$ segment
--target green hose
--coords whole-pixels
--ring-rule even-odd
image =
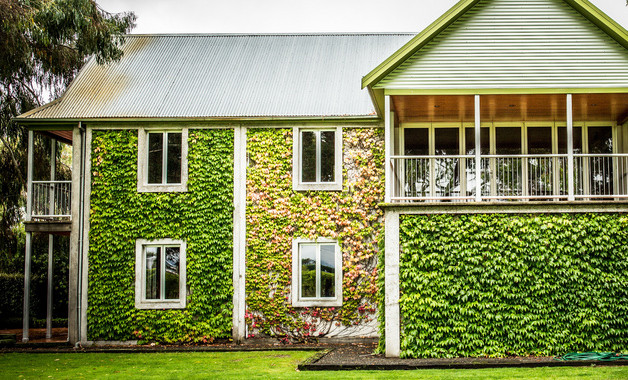
[[[628,355],[621,354],[617,353],[607,352],[603,353],[597,352],[592,352],[578,353],[572,352],[556,358],[557,360],[574,361],[572,360],[585,361],[607,361],[624,360],[628,360]]]

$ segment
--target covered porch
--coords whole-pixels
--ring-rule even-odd
[[[492,93],[484,95],[385,95],[387,202],[399,204],[437,202],[539,201],[615,201],[628,199],[628,93],[569,93],[505,94]]]

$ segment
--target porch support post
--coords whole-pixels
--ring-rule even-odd
[[[234,289],[233,298],[233,308],[232,333],[233,341],[238,344],[243,343],[246,337],[246,323],[245,319],[246,307],[245,277],[246,253],[246,161],[247,139],[247,128],[242,126],[234,127],[234,201],[233,224],[233,285]]]
[[[71,216],[72,226],[70,238],[68,296],[68,341],[73,345],[80,341],[80,298],[81,278],[80,274],[82,270],[81,255],[83,248],[83,196],[84,164],[84,133],[80,121],[73,130],[72,147],[72,183],[71,206]]]
[[[384,202],[389,203],[391,202],[393,187],[393,178],[394,174],[392,171],[392,163],[391,159],[393,150],[394,124],[391,117],[391,110],[390,95],[385,95],[385,108],[384,112],[385,126],[385,197]]]
[[[400,357],[400,320],[399,297],[400,292],[399,281],[399,254],[400,250],[399,237],[399,213],[396,211],[387,211],[385,217],[385,323],[385,351],[386,357]]]
[[[47,298],[46,311],[47,309],[46,318],[46,339],[50,339],[52,336],[52,308],[53,286],[53,249],[54,239],[53,234],[49,234],[48,245],[48,259]],[[56,174],[56,140],[51,137],[50,170],[50,180],[55,182]],[[50,190],[49,209],[48,215],[54,215],[55,198],[54,200],[55,192],[55,185],[51,184]]]
[[[482,202],[481,191],[482,186],[481,157],[481,129],[480,106],[480,95],[475,95],[474,104],[475,102],[475,126],[474,124],[475,130],[475,185],[476,183],[475,190],[476,190],[475,197],[476,202]]]
[[[31,264],[32,246],[32,232],[26,232],[24,270],[24,284],[23,307],[23,327],[22,342],[26,343],[29,339],[29,327],[30,291]],[[33,165],[34,143],[34,132],[29,129],[28,134],[27,185],[27,207],[25,220],[30,222],[32,214],[32,206],[33,188],[32,184],[33,178]]]
[[[575,201],[574,171],[573,140],[573,107],[572,94],[566,94],[567,131],[567,135],[568,171],[567,178],[568,176],[568,201]]]

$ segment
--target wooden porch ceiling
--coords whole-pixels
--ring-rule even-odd
[[[481,95],[481,122],[534,121],[566,121],[566,94],[543,94],[541,95]],[[392,96],[392,107],[401,122],[474,122],[474,95],[412,95],[410,96]],[[628,94],[573,94],[573,110],[574,122],[591,121],[615,121],[622,124],[628,116]]]
[[[57,140],[69,145],[72,145],[73,131],[71,130],[52,130],[48,131],[42,131],[41,133],[53,138],[57,139]]]

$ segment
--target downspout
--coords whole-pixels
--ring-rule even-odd
[[[80,121],[78,125],[80,132],[80,179],[79,184],[80,188],[79,217],[79,224],[78,255],[78,265],[77,298],[77,321],[78,335],[77,346],[80,345],[83,337],[80,336],[82,331],[81,326],[83,322],[81,319],[82,313],[82,283],[83,261],[84,231],[84,191],[85,187],[84,183],[85,179],[85,161],[86,149],[85,145],[86,139],[86,132]]]

